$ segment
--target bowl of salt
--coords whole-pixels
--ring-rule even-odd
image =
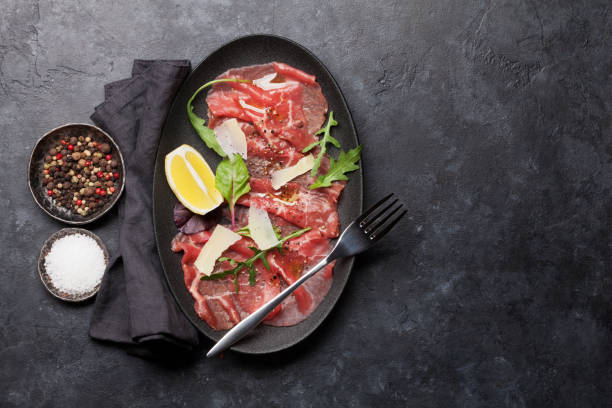
[[[65,301],[78,302],[91,298],[98,292],[104,272],[109,262],[108,252],[102,240],[95,234],[87,230],[79,228],[64,228],[51,235],[44,243],[38,261],[38,269],[41,280],[47,290],[54,296]]]

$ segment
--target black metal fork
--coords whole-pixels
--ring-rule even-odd
[[[392,229],[406,213],[407,209],[399,212],[403,208],[403,204],[398,204],[398,199],[390,200],[394,194],[390,194],[362,214],[343,231],[330,254],[304,274],[295,282],[235,326],[224,335],[207,354],[207,357],[212,357],[228,348],[243,337],[256,326],[279,304],[303,283],[332,261],[339,258],[356,255],[370,248]]]

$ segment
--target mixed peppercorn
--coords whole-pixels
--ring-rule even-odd
[[[49,149],[44,159],[43,172],[43,186],[55,204],[81,216],[86,216],[101,210],[119,191],[121,172],[118,155],[102,137],[91,132],[84,135],[80,132],[68,132],[59,140],[57,145]]]

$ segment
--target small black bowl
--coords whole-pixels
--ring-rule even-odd
[[[100,128],[89,124],[69,123],[51,130],[41,137],[36,144],[31,154],[28,170],[29,187],[34,199],[41,209],[57,220],[73,225],[84,225],[98,219],[108,212],[118,200],[124,189],[125,181],[125,167],[122,154],[118,146],[110,136]],[[76,213],[55,204],[52,198],[48,197],[46,188],[43,184],[44,178],[44,158],[49,149],[57,145],[66,134],[79,135],[86,135],[91,134],[111,145],[112,151],[117,153],[119,159],[117,170],[121,176],[116,182],[118,187],[110,200],[99,210],[85,216]]]
[[[62,300],[70,302],[79,302],[93,297],[98,291],[101,284],[101,280],[92,290],[78,294],[72,294],[61,291],[56,288],[46,270],[45,263],[45,258],[49,253],[54,243],[59,239],[69,235],[80,234],[88,236],[94,239],[104,254],[105,265],[108,266],[109,260],[109,255],[106,247],[102,240],[95,234],[87,230],[79,228],[64,228],[51,235],[44,243],[39,256],[38,263],[38,270],[41,281],[47,290],[55,297]]]

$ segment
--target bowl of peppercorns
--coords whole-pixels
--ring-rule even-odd
[[[125,179],[123,158],[118,146],[108,134],[98,127],[88,124],[70,123],[51,130],[41,137],[34,147],[30,159],[28,174],[30,190],[36,202],[47,214],[56,219],[72,225],[81,225],[89,223],[103,216],[118,200],[124,188]]]

